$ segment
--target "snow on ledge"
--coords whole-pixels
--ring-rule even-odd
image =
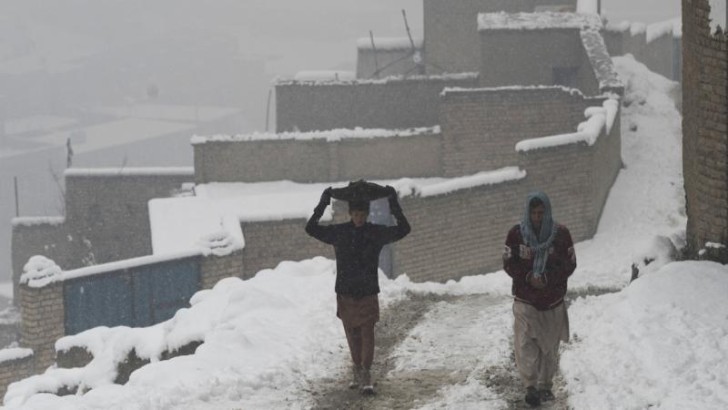
[[[545,90],[560,90],[574,96],[579,96],[583,98],[584,94],[579,89],[556,85],[526,85],[522,86],[511,86],[489,87],[472,88],[454,87],[447,87],[442,90],[439,96],[444,97],[449,94],[456,93],[456,94],[469,93],[495,92],[500,91],[522,91]]]
[[[478,24],[478,31],[497,30],[532,30],[555,29],[575,29],[592,28],[599,29],[603,26],[599,15],[591,13],[573,13],[551,12],[527,13],[513,13],[499,12],[497,13],[479,13],[477,18]]]
[[[539,149],[554,147],[578,143],[585,143],[590,146],[595,143],[603,130],[608,134],[610,133],[617,115],[619,108],[619,104],[618,100],[610,98],[604,102],[602,107],[590,107],[585,110],[585,114],[587,121],[580,123],[576,133],[564,134],[523,140],[517,143],[515,147],[517,152],[526,152]]]
[[[481,172],[473,175],[466,176],[449,179],[438,183],[423,185],[418,185],[410,180],[405,179],[395,183],[392,185],[398,192],[400,196],[429,197],[444,195],[461,190],[469,189],[482,186],[494,185],[510,181],[520,180],[526,177],[526,172],[515,166],[511,167],[505,167],[497,170]]]
[[[309,140],[324,139],[329,142],[340,141],[344,139],[363,138],[409,137],[419,135],[441,134],[441,130],[439,126],[427,127],[404,129],[364,129],[359,127],[352,129],[338,129],[323,131],[299,132],[267,133],[259,133],[232,135],[192,136],[191,140],[191,144],[195,145],[202,144],[209,142],[230,142],[253,141],[276,140]]]
[[[41,255],[35,255],[30,258],[23,268],[23,273],[20,278],[19,283],[22,284],[26,284],[30,287],[39,288],[61,280],[62,272],[61,268],[53,261]]]
[[[387,51],[406,50],[410,50],[412,47],[409,37],[374,37],[374,47],[372,47],[372,42],[370,37],[360,37],[356,42],[358,50],[371,50],[375,47],[377,51]],[[423,47],[423,38],[413,38],[415,48],[420,49]]]
[[[34,355],[33,349],[25,348],[7,348],[0,350],[0,363],[3,363],[23,359]]]
[[[69,168],[64,171],[64,176],[80,176],[97,177],[120,176],[144,176],[167,175],[194,175],[194,167],[143,167],[135,168]]]
[[[340,85],[381,85],[391,83],[425,81],[449,81],[460,80],[477,79],[479,75],[477,72],[465,72],[461,73],[449,73],[434,75],[394,75],[379,79],[356,79],[347,81],[341,80],[322,80],[300,81],[293,79],[278,78],[272,81],[274,86],[283,85],[300,85],[317,86]]]
[[[309,70],[307,71],[300,71],[295,74],[294,80],[303,82],[308,81],[351,81],[356,79],[355,73],[351,71],[325,70]]]
[[[37,217],[18,217],[12,218],[11,223],[13,227],[18,227],[20,226],[27,227],[45,225],[59,226],[65,224],[65,217],[59,216],[39,216]]]
[[[201,249],[197,249],[162,255],[151,255],[134,258],[91,266],[63,272],[58,280],[64,281],[98,274],[135,268],[141,266],[171,261],[174,260],[187,258],[204,255]]]

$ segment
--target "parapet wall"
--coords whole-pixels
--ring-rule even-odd
[[[387,79],[329,82],[314,82],[282,81],[276,84],[276,132],[329,130],[340,128],[369,128],[402,129],[417,127],[430,127],[438,124],[439,94],[445,87],[474,87],[477,83],[477,74],[457,74],[444,76],[434,76],[392,77]]]
[[[222,182],[252,182],[286,180],[297,182],[310,182],[343,181],[361,179],[392,179],[404,176],[413,177],[429,177],[441,175],[442,139],[439,127],[418,130],[398,130],[335,130],[322,133],[296,133],[287,134],[240,137],[199,139],[194,145],[195,169],[195,183]]]

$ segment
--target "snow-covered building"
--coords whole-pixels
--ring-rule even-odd
[[[408,237],[383,251],[382,268],[389,275],[406,273],[415,281],[444,281],[498,269],[504,233],[519,219],[523,198],[534,188],[550,194],[556,218],[569,227],[576,241],[593,236],[606,198],[621,166],[620,84],[599,31],[599,17],[555,13],[548,8],[542,13],[472,14],[472,25],[482,50],[493,46],[496,34],[511,47],[532,40],[528,27],[534,23],[547,35],[562,36],[570,54],[553,58],[582,64],[573,81],[556,81],[554,66],[546,76],[531,71],[498,80],[487,74],[498,67],[492,59],[479,58],[475,71],[410,76],[405,65],[398,76],[378,79],[351,78],[340,73],[313,81],[310,75],[277,82],[277,133],[193,137],[194,169],[71,170],[67,172],[66,216],[53,220],[17,220],[13,241],[15,280],[23,279],[18,293],[24,310],[38,319],[23,328],[23,344],[35,350],[34,370],[53,362],[53,347],[47,335],[58,337],[101,325],[142,326],[168,318],[195,290],[210,287],[224,275],[247,278],[282,261],[334,255],[331,249],[306,236],[303,227],[323,188],[361,178],[395,186],[414,230]],[[44,254],[60,266],[52,281],[32,273],[38,270],[26,261],[36,254]],[[372,218],[381,223],[391,222],[386,205],[374,204]],[[346,205],[335,202],[327,221],[346,219]],[[425,20],[424,66],[428,67],[427,40],[429,26]],[[121,260],[119,249],[135,254]],[[528,64],[508,58],[508,64]]]

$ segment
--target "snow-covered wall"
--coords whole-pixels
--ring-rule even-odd
[[[728,197],[728,159],[726,155],[728,148],[728,99],[726,91],[728,87],[728,35],[714,32],[710,22],[713,2],[706,0],[683,0],[684,75],[683,80],[683,169],[686,197],[688,253],[692,257],[698,258],[704,249],[703,257],[728,263],[728,253],[725,246],[728,242]],[[707,243],[720,244],[724,247],[707,246]]]
[[[439,102],[438,95],[445,87],[469,87],[477,84],[477,73],[463,73],[443,76],[426,76],[392,77],[376,80],[306,82],[302,81],[277,81],[276,86],[276,132],[329,130],[339,128],[376,128],[399,129],[417,127],[430,127],[438,124],[437,115]]]
[[[441,175],[441,138],[440,127],[431,127],[406,130],[361,129],[351,130],[342,129],[323,132],[293,133],[201,138],[196,139],[194,144],[195,178],[197,183],[218,182],[251,182],[285,180],[300,182],[357,180],[361,178],[372,179],[396,178],[405,175],[411,177],[425,177]]]
[[[570,132],[574,132],[578,124],[584,120],[583,111],[590,105],[598,104],[586,98],[580,91],[557,86],[525,86],[515,87],[460,89],[446,89],[443,93],[441,117],[443,133],[443,157],[444,175],[450,177],[518,164],[518,154],[513,148],[520,140]]]

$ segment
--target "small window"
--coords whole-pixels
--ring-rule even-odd
[[[578,69],[577,67],[553,67],[553,85],[560,85],[570,87],[576,86],[576,82]]]

